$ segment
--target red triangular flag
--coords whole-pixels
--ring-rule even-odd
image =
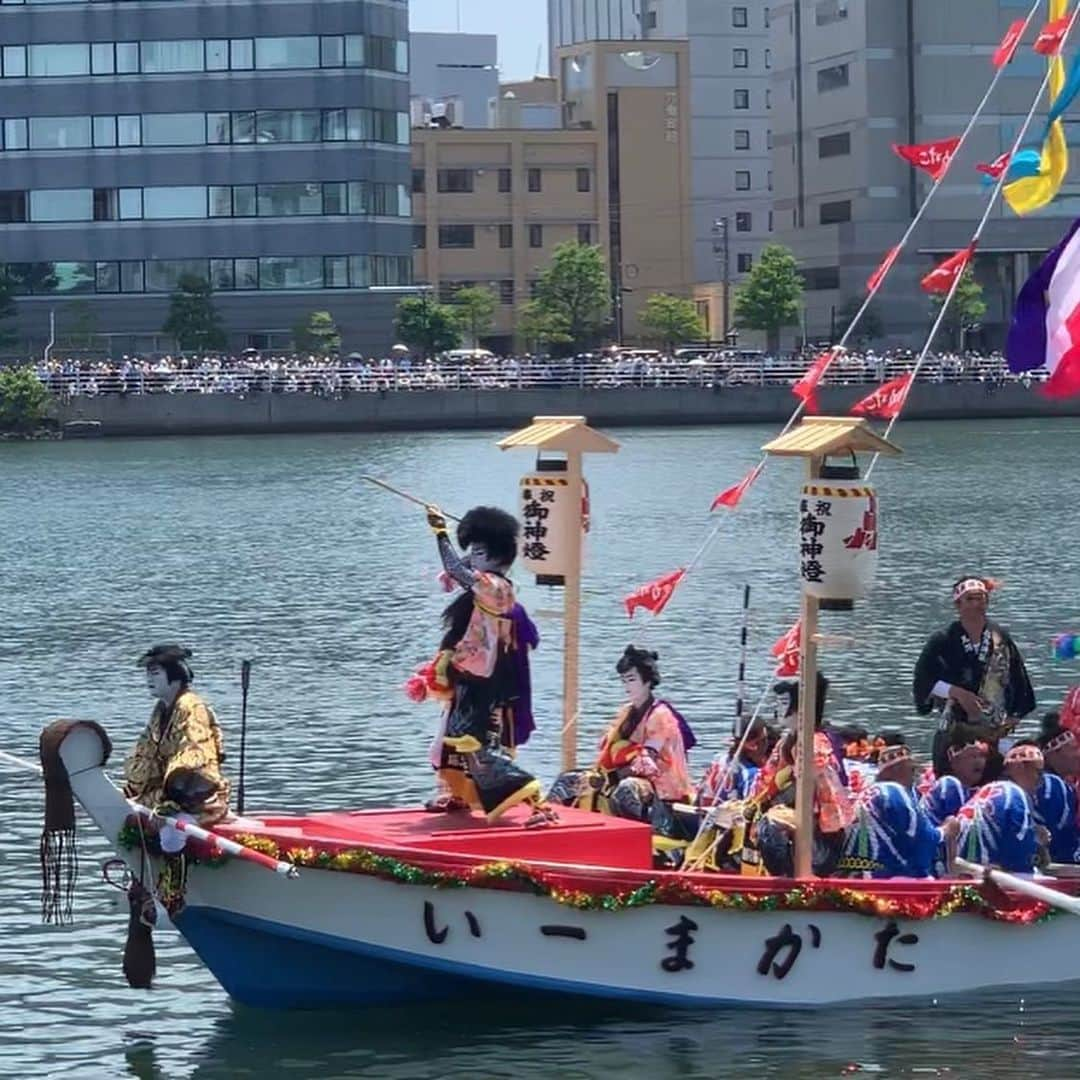
[[[898,416],[904,405],[914,378],[913,372],[882,384],[872,393],[853,406],[851,410],[852,414],[890,420]]]
[[[801,618],[783,635],[779,638],[772,648],[771,653],[779,662],[775,670],[776,676],[789,678],[799,676],[799,662],[801,643]]]
[[[998,48],[993,55],[992,60],[994,66],[999,69],[1012,61],[1018,47],[1026,25],[1026,20],[1018,19],[1010,25]]]
[[[969,245],[948,258],[923,278],[920,284],[923,290],[930,293],[947,293],[952,286],[954,280],[963,273],[974,254],[974,245]]]
[[[1011,153],[1007,151],[990,163],[980,163],[976,165],[976,170],[996,180],[1007,170],[1011,160]]]
[[[830,350],[817,357],[809,369],[792,387],[793,394],[803,400],[807,412],[815,414],[818,410],[818,404],[816,396],[816,390],[838,350]]]
[[[669,602],[676,588],[686,573],[685,568],[679,568],[639,588],[623,599],[629,618],[633,617],[637,608],[642,607],[656,615],[660,614]]]
[[[732,509],[737,507],[743,496],[755,481],[762,470],[763,464],[759,463],[741,480],[736,484],[726,489],[715,498],[710,508],[710,512],[714,511],[721,507]]]
[[[893,151],[912,165],[927,172],[934,181],[939,180],[945,173],[960,142],[960,136],[923,144],[906,145],[892,144]]]
[[[901,253],[901,248],[899,245],[894,247],[888,252],[883,261],[867,281],[867,291],[872,293],[877,289]]]
[[[1053,56],[1058,54],[1071,20],[1071,16],[1067,15],[1047,23],[1040,32],[1033,46],[1035,52],[1045,56]]]

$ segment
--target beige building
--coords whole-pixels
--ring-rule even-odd
[[[464,284],[489,284],[501,301],[490,345],[502,350],[512,347],[516,310],[529,299],[556,246],[567,241],[601,245],[608,260],[615,318],[614,336],[631,341],[640,335],[639,312],[651,293],[668,292],[690,297],[693,290],[693,246],[691,222],[687,43],[651,41],[648,55],[619,43],[589,43],[560,50],[559,79],[531,90],[519,85],[503,87],[492,117],[539,124],[562,114],[559,128],[417,129],[413,132],[414,261],[416,281],[429,283],[445,300]],[[536,109],[553,99],[560,109]],[[533,109],[515,109],[516,101]]]

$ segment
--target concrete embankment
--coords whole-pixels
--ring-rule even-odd
[[[535,415],[584,415],[596,426],[659,426],[783,422],[796,404],[787,385],[717,389],[564,389],[355,393],[336,400],[305,394],[253,394],[248,396],[185,394],[161,394],[75,398],[59,407],[59,422],[107,436],[132,436],[412,430],[507,429],[528,421]],[[1047,416],[1080,416],[1080,398],[1062,402],[1050,402],[1017,383],[999,387],[976,383],[916,384],[905,412],[905,419],[1024,418]],[[823,414],[842,414],[873,389],[872,385],[828,386],[818,392]]]

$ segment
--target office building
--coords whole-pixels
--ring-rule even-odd
[[[145,347],[165,321],[169,294],[183,273],[209,278],[234,345],[287,344],[290,327],[312,310],[330,310],[343,331],[346,346],[367,351],[388,345],[397,294],[411,282],[407,11],[405,0],[149,2],[22,4],[4,0],[0,16],[3,263],[20,288],[20,331],[41,342],[53,308],[62,334],[69,300],[101,331],[121,335],[116,347]]]

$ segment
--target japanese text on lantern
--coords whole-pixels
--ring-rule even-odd
[[[822,539],[827,527],[825,519],[831,516],[832,504],[827,500],[812,500],[804,498],[800,504],[800,575],[803,582],[818,583],[824,581],[826,574],[821,558],[824,551],[824,544]]]
[[[551,489],[539,489],[528,487],[522,487],[523,508],[522,515],[524,520],[522,553],[525,559],[534,562],[545,563],[551,553],[548,545],[549,521],[555,500],[555,491]]]

